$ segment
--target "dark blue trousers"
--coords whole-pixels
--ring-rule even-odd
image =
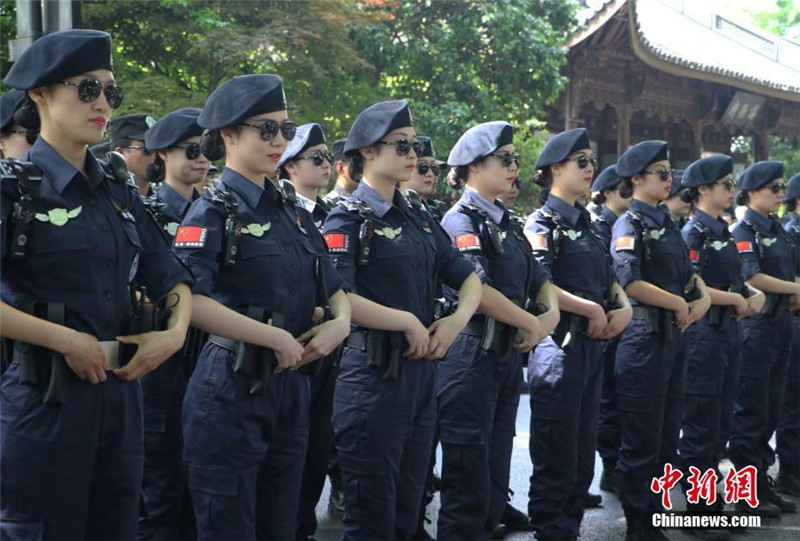
[[[726,331],[709,324],[709,319],[705,317],[686,331],[685,336],[686,347],[687,379],[685,405],[680,446],[681,471],[688,476],[689,466],[694,466],[703,472],[718,465],[717,452],[719,445],[723,412],[723,394],[728,377],[728,373],[734,366],[739,355],[739,338],[738,325],[734,320],[730,320]]]
[[[441,502],[437,530],[437,539],[489,539],[507,504],[511,457],[522,375],[522,355],[515,352],[507,363],[498,363],[494,353],[480,349],[480,338],[460,334],[438,366],[437,385],[439,436],[442,448],[442,471]]]
[[[529,356],[528,367],[530,386],[531,416],[530,451],[533,467],[530,485],[528,512],[538,537],[546,539],[559,539],[579,536],[583,512],[583,500],[593,479],[598,418],[603,374],[602,343],[580,335],[575,338],[571,349],[565,352],[549,338],[544,339]]]
[[[95,385],[77,379],[70,370],[66,402],[61,406],[43,405],[44,388],[19,384],[18,363],[13,363],[2,377],[0,452],[2,473],[0,480],[0,537],[4,539],[112,539],[129,540],[136,537],[142,478],[143,443],[142,432],[142,399],[140,383],[123,381],[110,374],[106,382]]]
[[[769,442],[777,426],[786,382],[787,365],[791,340],[791,322],[789,312],[784,312],[774,322],[761,313],[743,321],[743,334],[740,381],[738,394],[734,410],[733,424],[730,440],[730,459],[738,469],[752,464],[763,474],[775,460],[775,454]]]
[[[435,365],[433,361],[404,359],[401,363],[399,381],[384,380],[382,370],[367,366],[366,353],[358,349],[346,347],[343,352],[334,394],[333,423],[338,459],[342,474],[345,511],[343,522],[343,539],[408,539],[416,530],[431,453],[436,416],[435,401]]]
[[[664,461],[674,459],[677,452],[683,398],[685,366],[677,353],[682,349],[681,338],[678,328],[673,329],[671,342],[665,342],[658,333],[647,333],[645,320],[634,318],[621,335],[616,365],[617,391],[621,423],[621,445],[616,471],[618,493],[626,516],[641,516],[661,509],[660,497],[650,490],[651,479],[663,473]]]
[[[615,338],[607,343],[603,356],[604,365],[599,414],[597,437],[597,450],[603,462],[604,470],[613,471],[616,465],[620,444],[620,420],[617,400],[615,371],[616,355],[619,339]]]
[[[800,465],[800,313],[791,317],[792,325],[792,343],[787,372],[786,384],[776,437],[777,452],[782,467],[785,465],[797,469]]]
[[[285,371],[271,378],[266,396],[249,394],[250,381],[247,376],[232,372],[232,353],[210,342],[204,347],[186,393],[183,416],[184,450],[188,484],[196,517],[198,537],[202,539],[293,539],[297,524],[297,513],[309,425],[309,383],[307,375],[294,371]]]

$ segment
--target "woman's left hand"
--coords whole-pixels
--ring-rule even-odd
[[[122,336],[116,338],[120,343],[138,345],[137,351],[127,365],[113,371],[116,376],[127,381],[132,381],[141,377],[152,371],[184,346],[185,333],[176,328],[163,331],[154,331],[142,334]]]

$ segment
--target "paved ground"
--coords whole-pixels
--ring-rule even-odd
[[[525,510],[527,506],[528,481],[532,468],[528,452],[530,409],[528,396],[523,394],[517,418],[517,433],[512,461],[511,478],[511,487],[514,492],[513,505],[519,509]],[[603,541],[624,539],[625,523],[619,502],[611,493],[602,493],[604,498],[603,508],[586,511],[582,527],[581,541]],[[769,541],[796,540],[800,539],[800,514],[783,515],[781,519],[763,519],[761,528],[733,536],[734,541]],[[320,524],[316,537],[317,541],[338,541],[341,531],[338,520],[330,517],[327,511],[328,494],[329,486],[326,487],[317,510]],[[438,493],[428,509],[428,515],[434,522],[426,527],[435,538],[435,525],[439,504]],[[669,530],[668,535],[672,541],[687,541],[697,539],[676,530]],[[505,537],[510,541],[535,540],[533,533],[516,533]],[[598,484],[602,467],[598,457],[596,464],[595,476],[591,491],[599,492]],[[673,490],[671,494],[676,509],[682,509],[683,497],[679,490]]]

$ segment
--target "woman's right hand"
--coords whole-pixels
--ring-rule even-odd
[[[674,311],[675,318],[675,322],[680,331],[683,332],[691,325],[689,304],[682,298],[678,297],[680,303]]]
[[[747,300],[742,296],[737,294],[736,304],[732,306],[734,306],[736,312],[734,318],[739,321],[751,315],[750,305]]]
[[[106,381],[106,361],[105,354],[96,337],[82,332],[74,331],[68,335],[66,344],[60,351],[65,357],[67,364],[79,379],[95,384]]]
[[[587,329],[585,333],[587,337],[594,339],[601,337],[605,330],[608,323],[608,320],[605,312],[601,305],[595,303],[591,303],[592,305],[587,315],[588,321]]]
[[[271,348],[275,352],[278,364],[274,372],[277,374],[286,369],[293,368],[299,364],[303,355],[304,348],[289,332],[282,329],[274,328],[277,333],[275,343]]]
[[[415,359],[424,358],[428,352],[430,336],[428,329],[421,323],[417,317],[410,313],[407,313],[406,322],[403,329],[404,336],[409,344],[409,348],[403,353],[404,357]]]

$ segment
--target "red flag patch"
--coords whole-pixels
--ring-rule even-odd
[[[177,229],[175,236],[174,243],[174,248],[201,248],[205,246],[207,235],[207,229],[205,228],[193,226],[182,226]]]
[[[746,253],[753,253],[753,246],[751,242],[747,241],[740,241],[742,242],[737,242],[736,245],[738,252],[743,254]]]
[[[689,256],[690,255],[691,262],[697,263],[699,260],[699,251],[697,250],[690,250]]]
[[[330,253],[347,253],[349,246],[349,236],[343,233],[328,233],[323,235],[327,248]]]
[[[477,235],[471,234],[467,234],[463,235],[459,235],[455,237],[455,243],[458,250],[462,252],[470,250],[480,250],[481,248],[480,240]]]
[[[547,236],[545,233],[535,233],[533,234],[528,234],[529,241],[531,242],[531,246],[533,251],[548,251]]]
[[[635,238],[628,236],[624,236],[622,237],[618,237],[615,242],[615,250],[619,252],[620,251],[633,251],[635,247]]]

